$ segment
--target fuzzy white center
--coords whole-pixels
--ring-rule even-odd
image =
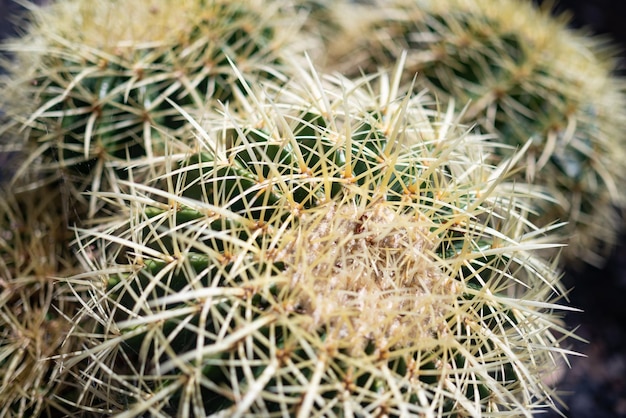
[[[433,243],[429,240],[427,227],[413,215],[399,214],[383,201],[365,208],[335,204],[314,210],[304,215],[296,232],[280,257],[287,262],[287,272],[299,307],[311,320],[309,326],[316,329],[326,329],[327,335],[349,343],[351,347],[364,347],[369,340],[387,346],[413,346],[418,340],[434,337],[438,331],[445,329],[446,319],[458,294],[458,287],[453,280],[441,271],[432,255]]]

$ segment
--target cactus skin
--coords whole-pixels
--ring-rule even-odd
[[[64,340],[73,325],[66,319],[73,315],[74,306],[56,286],[58,275],[70,276],[76,273],[70,261],[69,248],[58,243],[67,241],[65,228],[59,220],[62,212],[55,204],[55,192],[49,190],[44,195],[40,190],[14,195],[3,187],[0,191],[0,300],[0,416],[19,417],[58,416],[72,413],[69,405],[59,405],[55,396],[68,397],[70,390],[61,376],[60,363],[51,357],[65,355],[78,347]]]
[[[552,18],[546,10],[538,10],[529,2],[514,0],[393,0],[378,0],[354,9],[328,46],[331,64],[352,75],[393,64],[402,51],[409,50],[406,78],[409,82],[415,75],[443,101],[453,96],[460,107],[467,105],[466,122],[479,122],[482,131],[497,134],[497,141],[518,147],[531,140],[531,148],[522,164],[521,179],[544,187],[546,192],[558,205],[543,201],[534,220],[538,225],[548,225],[557,219],[571,223],[563,234],[571,237],[564,259],[569,262],[579,259],[600,266],[615,242],[623,221],[614,206],[624,206],[624,192],[620,186],[626,178],[623,133],[626,129],[626,103],[624,81],[610,76],[615,67],[614,52],[604,43],[566,29],[564,21]],[[508,149],[500,148],[497,152],[506,157]]]
[[[539,231],[527,231],[522,209],[516,206],[517,193],[501,182],[505,171],[481,163],[482,139],[464,134],[455,123],[451,112],[442,117],[421,107],[422,95],[403,101],[395,82],[381,76],[380,94],[363,79],[353,84],[341,78],[323,81],[315,72],[298,74],[288,86],[240,95],[245,113],[202,118],[206,123],[187,153],[168,155],[166,174],[150,184],[128,181],[118,220],[79,231],[79,248],[94,270],[92,276],[71,279],[72,284],[92,287],[76,320],[85,328],[77,333],[91,336],[85,350],[65,365],[87,361],[80,398],[87,410],[124,417],[147,415],[204,416],[530,416],[534,410],[552,404],[552,391],[541,383],[540,374],[563,351],[555,331],[564,332],[551,310],[558,277],[552,267],[531,254],[534,249],[549,247],[538,238]]]
[[[281,66],[281,56],[292,36],[298,19],[282,20],[280,2],[208,0],[139,0],[131,2],[108,1],[63,0],[44,7],[32,6],[32,24],[23,36],[3,46],[14,55],[14,61],[4,64],[10,76],[2,85],[6,95],[1,106],[10,120],[20,121],[18,128],[26,130],[25,139],[36,149],[29,151],[31,157],[40,156],[44,159],[36,165],[48,176],[63,175],[75,188],[75,200],[82,201],[81,192],[114,189],[116,177],[122,176],[128,159],[152,158],[163,153],[163,134],[169,135],[185,124],[167,100],[189,107],[211,105],[231,98],[233,79],[229,59],[237,62],[249,81],[271,76],[272,69]],[[95,215],[97,202],[90,199],[89,216]]]

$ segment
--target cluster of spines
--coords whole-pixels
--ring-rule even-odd
[[[70,389],[58,377],[62,375],[61,366],[56,357],[69,353],[73,347],[65,340],[72,325],[68,319],[75,306],[57,285],[58,276],[76,274],[68,248],[59,246],[59,242],[67,241],[67,231],[59,219],[62,210],[58,206],[54,192],[50,190],[47,196],[41,196],[39,190],[22,193],[15,196],[3,187],[0,203],[0,416],[27,416],[52,415],[66,411],[57,403],[56,396],[66,396]]]
[[[89,405],[82,387],[74,392],[71,387],[89,367],[88,360],[75,367],[66,367],[65,358],[74,347],[81,347],[82,338],[65,339],[74,325],[70,320],[76,306],[68,300],[82,301],[69,291],[68,277],[81,270],[88,271],[88,261],[80,266],[71,250],[69,225],[86,223],[88,218],[110,214],[103,210],[106,200],[84,192],[106,191],[113,194],[120,192],[119,180],[144,160],[154,161],[177,145],[170,134],[185,130],[183,118],[170,102],[188,108],[213,107],[220,101],[227,101],[238,79],[232,75],[231,61],[237,62],[248,81],[270,75],[281,64],[299,17],[290,14],[289,22],[280,18],[284,4],[250,1],[136,1],[129,3],[109,1],[95,3],[77,0],[57,2],[43,7],[28,4],[30,20],[23,36],[2,45],[12,59],[3,61],[2,134],[2,149],[18,162],[14,179],[8,179],[10,172],[2,169],[2,190],[0,258],[0,359],[2,367],[0,393],[0,415],[33,416],[77,415],[76,404]],[[159,175],[152,170],[143,179]],[[82,292],[81,286],[72,286],[73,291]],[[133,170],[136,179],[141,170]]]

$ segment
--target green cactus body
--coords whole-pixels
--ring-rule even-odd
[[[593,264],[600,264],[614,243],[621,221],[613,206],[623,206],[624,195],[619,186],[625,179],[623,133],[626,127],[626,104],[623,81],[610,76],[615,64],[607,47],[596,40],[567,30],[563,21],[553,19],[546,11],[539,11],[529,2],[514,0],[451,0],[441,1],[419,0],[377,1],[365,6],[355,7],[342,33],[338,31],[329,46],[330,63],[351,74],[393,64],[403,51],[409,51],[406,78],[409,82],[415,75],[444,102],[452,96],[460,107],[466,106],[465,121],[478,122],[482,131],[497,134],[497,141],[518,147],[530,140],[532,145],[521,165],[521,179],[540,185],[557,204],[542,200],[535,223],[546,225],[558,220],[571,222],[563,233],[573,236],[565,253],[569,262],[580,257]],[[494,151],[500,156],[508,156],[511,149],[499,148]]]
[[[4,48],[15,54],[15,62],[6,65],[10,73],[6,85],[10,92],[2,106],[9,116],[21,122],[28,133],[27,139],[45,159],[39,166],[51,168],[54,175],[60,167],[76,184],[76,192],[108,190],[103,184],[125,174],[121,167],[130,159],[152,158],[164,152],[163,134],[169,135],[185,124],[168,101],[187,107],[209,106],[232,99],[232,83],[237,84],[229,60],[236,61],[250,83],[259,77],[271,77],[272,69],[281,66],[281,54],[288,50],[288,42],[293,41],[297,18],[286,23],[280,2],[201,0],[170,1],[160,0],[138,0],[130,3],[110,0],[95,3],[82,0],[66,0],[33,10],[33,24],[23,37],[6,44]],[[91,200],[90,217],[95,213],[95,202]]]
[[[551,312],[558,280],[554,269],[531,253],[546,246],[537,230],[527,230],[523,208],[517,206],[518,193],[503,183],[504,170],[482,163],[483,138],[465,134],[455,123],[453,112],[443,117],[422,107],[424,96],[402,99],[395,84],[382,75],[380,93],[365,80],[353,82],[301,72],[289,84],[257,94],[247,88],[240,107],[246,112],[207,117],[192,152],[168,155],[166,173],[151,184],[127,181],[120,221],[78,232],[81,249],[96,248],[89,258],[101,283],[82,277],[70,282],[93,288],[78,321],[77,334],[90,336],[85,349],[65,366],[87,362],[81,399],[87,410],[124,417],[147,415],[213,416],[530,416],[535,409],[552,404],[552,391],[541,382],[541,372],[563,351],[555,331],[565,332]]]

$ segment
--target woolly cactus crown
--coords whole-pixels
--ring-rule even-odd
[[[442,115],[423,108],[424,96],[404,97],[398,91],[399,71],[392,80],[381,75],[379,89],[367,79],[354,82],[301,71],[289,84],[256,92],[246,86],[238,96],[243,113],[206,116],[203,124],[188,119],[201,130],[185,152],[171,152],[159,162],[165,173],[152,184],[125,182],[126,194],[99,194],[122,202],[119,220],[79,233],[79,245],[92,275],[71,280],[78,286],[91,288],[83,313],[76,318],[90,337],[85,348],[68,366],[84,364],[89,371],[77,402],[99,411],[133,417],[144,413],[186,416],[338,416],[351,415],[500,416],[525,414],[552,403],[551,392],[538,377],[563,350],[554,331],[564,332],[551,312],[558,279],[552,267],[534,256],[531,251],[550,246],[542,241],[541,232],[529,227],[513,187],[502,183],[506,165],[494,168],[482,162],[483,140],[458,128],[453,111]]]

